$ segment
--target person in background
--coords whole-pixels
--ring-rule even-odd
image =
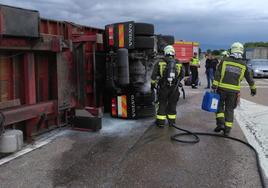
[[[214,56],[210,54],[209,54],[206,60],[205,66],[206,70],[207,83],[207,87],[204,89],[210,89],[211,87],[212,81],[213,83],[214,76],[216,69],[217,66],[219,62],[217,58]]]
[[[191,84],[193,89],[197,89],[198,81],[198,68],[200,68],[200,64],[199,60],[197,56],[197,53],[195,52],[192,59],[191,58],[190,64],[190,68],[192,75]]]
[[[206,71],[207,83],[207,87],[204,89],[210,89],[212,81],[213,81],[213,76],[214,78],[213,74],[214,70],[213,72],[212,61],[212,55],[210,54],[208,54],[205,64]]]
[[[213,76],[212,81],[213,81],[217,66],[219,64],[219,60],[214,56],[212,56],[211,65],[212,63],[213,72]]]

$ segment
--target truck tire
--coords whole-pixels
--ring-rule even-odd
[[[154,26],[153,24],[143,23],[136,23],[134,24],[135,30],[135,35],[137,36],[141,35],[146,36],[150,36],[154,35]]]
[[[166,45],[173,45],[175,43],[175,39],[174,36],[168,35],[163,35],[161,36],[163,40],[168,44]]]
[[[151,117],[155,116],[155,110],[156,112],[155,107],[154,105],[149,105],[147,106],[136,106],[137,116],[137,118]]]
[[[153,97],[152,93],[143,94],[139,93],[138,92],[135,96],[135,100],[137,105],[145,106],[152,105],[154,100]]]
[[[175,41],[174,37],[169,35],[157,35],[157,41],[158,51],[161,53],[163,53],[164,48],[168,45],[173,45]]]
[[[136,36],[135,39],[135,48],[138,49],[153,49],[154,47],[154,39],[153,37],[143,36]]]

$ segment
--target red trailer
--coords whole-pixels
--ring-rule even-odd
[[[40,18],[38,11],[29,10],[2,5],[0,5],[0,112],[6,118],[0,117],[0,121],[4,121],[3,126],[22,129],[29,142],[33,134],[38,133],[66,124],[76,115],[73,121],[78,122],[79,118],[91,120],[100,124],[103,106],[102,101],[102,88],[100,83],[104,81],[104,74],[98,74],[99,70],[105,70],[105,56],[103,42],[103,36],[104,30],[96,28],[78,25],[68,22],[51,20]]]

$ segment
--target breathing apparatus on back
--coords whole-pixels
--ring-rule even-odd
[[[164,53],[166,58],[165,59],[167,63],[164,74],[164,78],[165,78],[169,86],[173,85],[178,77],[178,74],[176,66],[176,60],[174,58],[175,54],[175,50],[174,50],[173,46],[169,45],[164,48]]]

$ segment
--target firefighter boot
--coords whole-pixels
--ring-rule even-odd
[[[164,128],[165,126],[166,125],[161,125],[157,124],[157,127],[160,128]]]
[[[214,130],[214,132],[218,132],[226,130],[225,129],[224,125],[221,124],[217,125],[217,126]]]
[[[164,128],[165,126],[165,120],[156,120],[155,123],[156,126],[160,128]]]
[[[162,124],[157,124],[157,127],[162,128],[164,128],[166,126]]]
[[[224,136],[229,136],[230,132],[231,132],[231,128],[226,126],[225,125],[224,132]]]
[[[169,127],[173,127],[174,124],[175,126],[175,120],[171,119],[169,119],[168,122]]]

